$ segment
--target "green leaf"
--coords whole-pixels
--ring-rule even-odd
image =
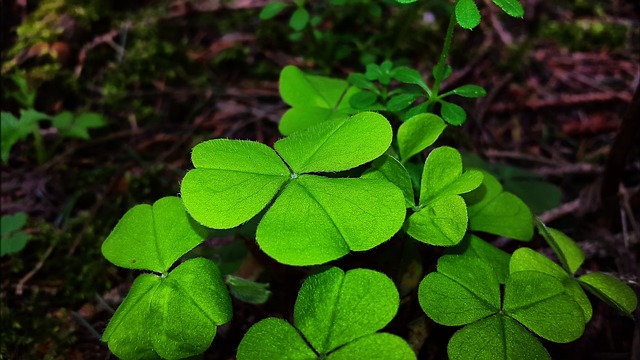
[[[23,212],[19,212],[12,215],[5,215],[0,218],[0,232],[3,236],[22,229],[26,225],[27,219],[27,214]]]
[[[3,235],[1,239],[0,250],[0,256],[2,256],[14,253],[18,253],[24,249],[30,237],[30,235],[24,232],[16,232],[7,236]]]
[[[499,6],[504,12],[513,17],[522,18],[524,15],[524,10],[518,0],[492,0],[495,4]]]
[[[501,185],[495,177],[488,173],[483,171],[484,176],[482,185],[477,189],[467,194],[463,195],[468,205],[469,224],[470,229],[476,231],[481,231],[507,237],[518,240],[527,241],[531,239],[533,235],[532,215],[529,209],[524,202],[512,194],[504,191]]]
[[[106,122],[101,115],[93,113],[86,113],[76,116],[69,112],[62,112],[52,118],[52,124],[59,132],[62,137],[73,137],[87,140],[91,138],[87,129],[102,127],[106,125]]]
[[[258,283],[235,276],[231,275],[226,275],[226,282],[229,287],[230,292],[232,296],[241,301],[252,304],[262,304],[267,301],[271,293],[268,289],[269,284]]]
[[[415,360],[416,356],[414,352],[404,339],[396,335],[385,333],[377,333],[361,337],[329,354],[326,359],[329,360],[352,360],[356,359],[379,360]]]
[[[438,260],[437,271],[427,275],[420,284],[418,292],[419,302],[424,312],[437,323],[450,326],[456,326],[468,324],[496,313],[500,310],[500,283],[486,263],[478,259],[454,255],[444,255]]]
[[[402,4],[407,4],[414,3],[418,0],[396,0],[396,2]]]
[[[445,122],[439,117],[433,114],[420,114],[410,118],[399,127],[397,134],[398,144],[401,160],[404,162],[414,155],[419,153],[435,142],[446,127]]]
[[[316,360],[317,356],[314,351],[310,348],[297,330],[291,325],[282,319],[272,318],[267,318],[255,324],[247,331],[239,345],[237,355],[237,360]]]
[[[588,291],[597,296],[605,302],[627,316],[631,316],[637,305],[637,297],[633,290],[628,285],[613,277],[603,273],[591,273],[581,276],[578,280]]]
[[[585,322],[590,321],[592,314],[592,308],[591,303],[580,285],[563,269],[545,256],[527,248],[520,248],[515,251],[511,257],[509,265],[509,269],[511,273],[522,271],[538,271],[552,276],[561,281],[567,294],[571,296],[576,303],[580,306],[583,311]]]
[[[111,351],[120,358],[143,359],[160,357],[170,359],[177,359],[200,354],[210,346],[216,331],[216,326],[228,322],[232,314],[230,298],[218,269],[211,261],[201,258],[186,261],[164,278],[149,274],[142,274],[135,281],[129,293],[112,318],[103,336],[103,341],[107,342]]]
[[[539,232],[555,252],[564,268],[572,275],[578,270],[584,261],[585,255],[578,245],[570,238],[563,233],[553,228],[548,228],[541,222],[539,218],[536,218],[537,227]]]
[[[223,229],[235,227],[247,221],[264,209],[285,182],[291,178],[289,170],[272,148],[258,142],[221,139],[215,139],[198,144],[192,151],[192,160],[196,169],[190,171],[185,175],[181,187],[182,198],[185,206],[194,219],[208,227]]]
[[[405,205],[407,208],[415,206],[414,194],[410,176],[406,168],[396,159],[388,155],[383,155],[372,163],[371,168],[364,172],[361,177],[367,179],[373,179],[386,180],[394,184],[402,191],[405,198]]]
[[[480,13],[478,9],[473,0],[458,0],[455,9],[456,20],[461,27],[467,29],[472,29],[479,25],[480,21]]]
[[[468,84],[459,87],[451,91],[451,93],[464,97],[471,98],[477,98],[486,96],[486,91],[481,87],[477,85]]]
[[[425,162],[421,183],[420,201],[420,205],[426,204],[435,198],[447,195],[455,195],[467,193],[477,188],[482,184],[483,178],[482,172],[478,170],[468,170],[463,173],[462,162],[460,154],[456,149],[444,146],[435,149],[430,153]]]
[[[521,359],[540,360],[551,359],[545,348],[532,334],[511,318],[497,314],[467,326],[457,331],[450,340],[448,346],[448,355],[451,360],[467,359],[486,360],[502,360]]]
[[[347,81],[354,86],[358,87],[359,88],[373,91],[377,91],[376,87],[371,81],[366,78],[364,74],[358,73],[351,73],[348,77]]]
[[[102,245],[102,252],[105,258],[115,265],[131,269],[151,270],[160,273],[166,273],[176,260],[203,241],[207,234],[206,230],[197,224],[188,216],[180,199],[175,197],[166,197],[157,201],[152,205],[138,205],[129,210],[118,223]]]
[[[435,80],[442,81],[446,80],[452,73],[452,68],[451,66],[446,64],[441,66],[442,65],[438,64],[432,69],[432,74]]]
[[[472,234],[468,234],[462,242],[455,247],[449,248],[446,253],[449,254],[454,254],[476,258],[482,261],[491,267],[494,273],[501,284],[504,284],[509,273],[509,263],[511,255],[476,236]]]
[[[392,136],[392,130],[390,124],[382,115],[371,112],[362,112],[347,119],[335,120],[319,124],[310,129],[297,132],[275,143],[274,147],[294,172],[298,174],[314,172],[343,171],[373,160],[383,154],[390,147]]]
[[[361,91],[355,87],[350,87],[345,80],[304,74],[298,67],[289,65],[284,68],[280,74],[279,87],[281,97],[288,105],[293,106],[283,116],[279,125],[280,132],[284,135],[288,135],[294,132],[327,120],[346,118],[348,114],[358,112],[350,107],[349,103],[350,97]]]
[[[414,213],[408,218],[406,226],[406,232],[415,239],[431,245],[442,246],[452,246],[458,244],[463,238],[466,232],[468,220],[466,204],[460,196],[456,195],[443,195],[432,200],[418,211]]]
[[[311,175],[303,175],[289,183],[259,224],[256,235],[258,243],[265,253],[282,263],[292,265],[311,265],[324,263],[344,256],[349,250],[362,251],[370,249],[387,240],[399,230],[405,217],[405,211],[403,194],[396,186],[384,180],[327,178]]]
[[[8,161],[11,148],[19,141],[24,139],[29,135],[36,131],[39,131],[39,121],[51,118],[47,115],[31,109],[21,111],[21,116],[19,120],[12,114],[7,112],[2,112],[0,115],[0,148],[2,161],[6,164]]]
[[[297,31],[303,30],[309,22],[310,16],[306,9],[302,7],[298,7],[293,13],[290,18],[289,23],[290,27]]]
[[[402,83],[418,85],[428,94],[432,93],[422,78],[422,76],[417,70],[413,69],[403,66],[394,69],[391,74],[394,79]]]
[[[403,93],[395,96],[390,99],[386,104],[388,110],[394,112],[398,112],[403,110],[410,106],[419,96],[417,94],[409,93]]]
[[[565,293],[565,289],[561,282],[552,276],[545,273],[534,271],[521,271],[511,273],[506,282],[503,309],[504,313],[518,321],[535,333],[547,340],[562,343],[570,342],[580,337],[584,331],[585,322],[582,308],[569,296]]]
[[[266,5],[261,11],[258,17],[262,20],[267,20],[272,18],[276,16],[284,9],[289,6],[289,4],[281,2],[271,2]]]
[[[304,283],[299,293],[294,310],[294,324],[318,353],[323,354],[363,336],[374,333],[388,324],[396,314],[399,306],[399,296],[393,281],[383,274],[369,269],[356,269],[346,272],[334,267],[315,275],[310,276]]]
[[[466,120],[466,113],[463,108],[455,104],[446,101],[440,100],[439,102],[441,105],[441,114],[443,119],[448,123],[455,126],[462,125]],[[473,1],[469,0],[467,1]]]
[[[360,110],[370,109],[374,105],[375,105],[378,98],[377,94],[371,92],[367,92],[363,91],[353,95],[349,100],[349,104],[352,108]]]

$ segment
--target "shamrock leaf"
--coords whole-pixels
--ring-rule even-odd
[[[536,218],[537,227],[539,232],[556,253],[561,263],[568,273],[572,276],[578,270],[584,261],[584,253],[575,242],[563,233],[555,229],[546,227],[539,218]]]
[[[207,226],[216,228],[236,226],[257,214],[280,192],[258,226],[256,236],[259,245],[266,253],[282,263],[300,265],[320,264],[343,256],[351,250],[360,251],[373,248],[391,237],[401,226],[405,215],[403,194],[397,187],[385,180],[359,178],[354,179],[327,178],[308,173],[343,171],[373,160],[386,151],[391,142],[392,130],[387,120],[378,113],[364,112],[347,119],[340,119],[325,122],[276,142],[275,148],[282,158],[274,151],[259,143],[224,140],[214,140],[198,145],[194,151],[193,159],[196,167],[185,176],[182,185],[182,195],[186,207],[195,219]]]
[[[457,150],[449,147],[441,147],[433,150],[429,155],[424,165],[421,186],[419,205],[407,221],[406,228],[407,233],[418,240],[432,245],[449,246],[459,243],[463,238],[467,228],[467,209],[464,200],[459,195],[473,190],[479,186],[482,181],[482,173],[474,169],[463,173],[461,156]]]
[[[494,246],[475,235],[468,233],[463,240],[456,246],[447,249],[446,253],[476,258],[482,261],[490,267],[500,283],[504,284],[509,273],[510,259],[511,255],[504,251]]]
[[[484,176],[483,181],[481,186],[473,191],[464,195],[465,200],[468,206],[469,222],[469,229],[477,231],[481,231],[518,240],[527,241],[531,239],[533,235],[532,213],[524,202],[511,193],[504,191],[502,186],[497,179],[490,174],[483,171]]]
[[[542,346],[525,327],[547,340],[562,343],[574,340],[582,334],[585,323],[582,310],[572,298],[565,293],[562,283],[551,275],[535,271],[524,271],[512,273],[507,277],[504,287],[504,298],[500,300],[500,283],[494,271],[481,259],[465,255],[445,255],[438,260],[437,271],[429,274],[422,281],[419,288],[419,302],[426,314],[436,322],[445,325],[454,326],[471,324],[459,330],[451,339],[448,347],[449,359],[504,359],[519,358],[523,354],[533,358],[549,359],[548,355]]]
[[[207,233],[205,228],[194,222],[185,211],[182,201],[176,197],[166,197],[157,201],[152,205],[138,205],[129,210],[118,223],[102,245],[102,252],[105,258],[114,264],[125,268],[134,269],[149,270],[159,273],[166,273],[176,260],[203,241]]]
[[[218,269],[211,261],[203,258],[190,259],[177,267],[165,277],[142,273],[135,281],[128,295],[115,313],[105,331],[102,340],[108,343],[110,350],[117,356],[121,358],[150,359],[160,357],[168,359],[179,359],[202,353],[210,346],[216,332],[216,326],[228,322],[231,318],[231,301]]]
[[[294,327],[281,319],[270,318],[260,321],[249,330],[239,345],[238,359],[274,360],[281,359],[315,359],[319,356],[328,359],[352,359],[356,358],[379,359],[415,359],[415,354],[404,340],[394,335],[383,333],[375,333],[390,322],[397,312],[399,304],[399,295],[392,281],[382,273],[366,269],[356,269],[345,272],[337,268],[331,268],[306,279],[300,291],[294,309]]]
[[[337,119],[344,119],[357,111],[349,107],[349,99],[355,94],[361,92],[357,88],[349,86],[348,82],[343,80],[305,74],[299,68],[290,65],[285,67],[280,74],[280,94],[285,103],[292,107],[283,115],[278,128],[283,135],[288,135],[294,132],[325,121]]]
[[[398,128],[397,137],[401,161],[405,162],[412,156],[421,152],[436,141],[446,127],[445,123],[439,116],[432,114],[420,114],[410,118],[406,121]]]
[[[387,155],[383,155],[372,163],[371,168],[363,173],[362,178],[371,179],[384,179],[394,184],[402,191],[405,198],[405,204],[407,208],[413,207],[415,202],[413,188],[410,176],[406,168],[398,160],[391,156]]]
[[[635,292],[629,286],[617,279],[604,273],[589,273],[578,278],[578,280],[587,290],[601,299],[608,304],[627,316],[632,317],[632,313],[636,309],[638,302]]]

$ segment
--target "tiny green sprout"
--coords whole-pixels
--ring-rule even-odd
[[[421,307],[429,317],[439,324],[450,326],[465,326],[454,334],[448,345],[448,354],[450,359],[546,359],[550,358],[543,346],[529,331],[547,340],[562,343],[573,341],[583,334],[585,322],[582,309],[565,291],[562,283],[551,275],[535,271],[524,271],[509,274],[505,281],[503,297],[501,296],[500,281],[495,270],[479,257],[463,255],[445,255],[438,260],[437,271],[428,274],[420,284],[418,296]]]
[[[182,198],[189,213],[204,226],[221,229],[235,227],[251,219],[273,201],[257,228],[256,237],[258,244],[265,253],[282,263],[293,265],[309,265],[320,264],[342,257],[350,251],[362,251],[370,249],[387,240],[399,230],[405,217],[404,196],[398,188],[386,180],[359,178],[328,178],[313,173],[344,171],[373,160],[383,154],[390,146],[392,134],[390,123],[381,115],[365,111],[350,118],[326,121],[275,142],[275,150],[257,142],[221,139],[211,140],[198,145],[193,150],[192,159],[196,168],[187,173],[182,183]]]
[[[285,67],[280,74],[279,86],[281,98],[292,107],[283,115],[279,127],[280,132],[284,135],[288,135],[294,132],[325,121],[339,119],[345,119],[358,111],[350,107],[349,101],[352,96],[360,92],[357,88],[351,86],[344,80],[305,74],[299,68],[290,65]]]
[[[116,356],[126,359],[154,359],[158,357],[169,359],[178,359],[202,353],[209,347],[215,335],[217,326],[228,322],[231,318],[231,300],[219,270],[214,263],[202,257],[188,260],[169,271],[179,258],[204,240],[207,231],[188,216],[180,199],[176,197],[165,197],[151,205],[137,205],[126,213],[103,244],[102,253],[110,262],[125,268],[152,271],[141,275],[135,280],[128,295],[116,311],[104,332],[102,340],[108,343],[109,348]]]
[[[1,217],[0,229],[1,235],[0,252],[0,256],[4,256],[6,255],[20,252],[26,245],[30,237],[30,235],[22,230],[26,224],[27,220],[27,214],[23,212],[19,212],[12,215],[5,215]]]
[[[398,336],[378,331],[385,327],[396,315],[399,305],[398,291],[392,281],[384,274],[369,269],[356,269],[345,272],[338,268],[333,267],[309,277],[303,284],[295,304],[293,326],[286,321],[276,318],[267,318],[253,325],[245,335],[238,347],[237,360],[322,359],[332,360],[351,359],[410,360],[416,358],[415,354],[406,342]]]

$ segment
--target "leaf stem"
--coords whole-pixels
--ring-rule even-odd
[[[453,6],[453,8],[450,16],[441,54],[440,55],[439,60],[435,68],[443,69],[442,70],[444,74],[445,65],[449,55],[451,43],[452,42],[454,30],[456,22],[455,17],[455,8],[458,1],[456,0]],[[435,103],[435,101],[431,101],[439,98],[438,96],[441,84],[442,76],[438,76],[440,77],[435,78],[434,84],[432,88],[432,93],[429,100],[428,110],[430,111]]]

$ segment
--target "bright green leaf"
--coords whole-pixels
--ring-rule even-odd
[[[382,115],[371,112],[363,112],[346,119],[329,121],[317,125],[307,130],[297,132],[275,143],[274,147],[295,173],[299,174],[313,172],[343,171],[373,160],[380,156],[389,148],[392,137],[392,130],[390,124]]]
[[[435,142],[446,127],[445,122],[439,117],[433,114],[420,114],[410,118],[399,127],[397,134],[398,144],[401,160],[404,162],[414,155],[422,151]]]
[[[522,6],[518,0],[492,0],[495,4],[499,6],[504,12],[513,17],[522,18],[524,15],[524,10]]]
[[[535,333],[543,338],[554,342],[565,343],[575,340],[581,336],[584,331],[585,322],[583,312],[579,305],[567,294],[561,282],[554,277],[545,273],[534,271],[521,271],[511,273],[506,282],[503,309],[504,313],[518,321]]]
[[[448,346],[448,355],[451,360],[463,360],[467,359],[484,360],[513,360],[517,359],[540,360],[551,359],[543,345],[528,331],[515,321],[506,316],[497,314],[465,327],[457,331],[450,340]]]
[[[545,256],[530,249],[526,248],[520,248],[513,253],[509,265],[509,269],[511,273],[522,271],[538,271],[552,276],[561,281],[566,291],[581,308],[586,322],[590,321],[592,314],[592,307],[590,301],[578,283],[562,268]]]
[[[418,294],[420,304],[424,312],[432,319],[439,324],[451,326],[465,325],[496,313],[500,310],[500,283],[486,263],[478,259],[454,255],[444,255],[438,260],[437,271],[429,274],[424,278],[419,287]]]
[[[376,332],[388,324],[396,314],[399,306],[399,295],[393,282],[383,274],[369,269],[356,269],[345,272],[337,268],[331,268],[323,272],[309,277],[304,283],[299,293],[294,310],[294,324],[301,332],[318,353],[325,354],[338,347],[366,335]]]
[[[115,313],[103,336],[103,341],[107,342],[111,351],[120,358],[153,358],[155,354],[167,359],[178,359],[203,353],[210,345],[216,332],[216,326],[228,322],[231,318],[231,300],[217,268],[210,260],[198,258],[187,261],[176,268],[165,278],[149,274],[140,275],[134,283],[128,296]]]
[[[258,283],[235,276],[231,275],[226,275],[226,282],[229,287],[229,290],[232,296],[241,301],[253,304],[262,304],[266,302],[271,294],[270,290],[268,290],[269,284]]]
[[[603,273],[592,273],[581,276],[578,280],[588,291],[597,296],[608,304],[629,317],[636,308],[638,302],[635,292],[627,285],[621,281],[613,277]]]
[[[290,18],[289,23],[290,27],[297,31],[303,30],[309,22],[310,16],[307,10],[302,7],[298,7],[293,13]]]
[[[349,100],[353,95],[361,91],[355,87],[350,87],[345,80],[318,76],[307,75],[298,68],[290,65],[285,67],[280,73],[279,88],[281,97],[288,105],[293,106],[283,116],[279,125],[280,132],[284,135],[288,135],[294,132],[327,120],[346,118],[348,114],[358,112],[350,107]]]
[[[472,29],[476,27],[480,22],[480,13],[478,9],[473,0],[458,0],[456,4],[455,10],[456,20],[459,25],[463,28],[468,29]]]
[[[262,20],[267,20],[272,18],[276,16],[284,9],[290,5],[286,3],[282,2],[272,2],[265,5],[265,6],[261,11],[258,17]]]
[[[237,360],[316,360],[317,356],[294,327],[282,319],[272,318],[267,318],[253,325],[245,335],[239,345],[237,355]]]
[[[364,172],[361,178],[372,179],[387,180],[395,185],[402,191],[405,198],[405,205],[407,208],[415,206],[414,194],[410,176],[406,168],[396,159],[388,155],[383,155],[371,164],[371,168]]]
[[[329,354],[326,359],[329,360],[352,360],[356,359],[379,360],[415,360],[416,356],[414,352],[404,339],[396,335],[385,333],[377,333],[361,337]]]
[[[458,244],[463,238],[466,232],[468,220],[466,204],[460,196],[456,195],[443,195],[431,201],[418,211],[414,213],[408,218],[406,226],[406,232],[414,238],[420,241],[431,245],[442,246],[452,246]]]
[[[362,251],[370,249],[387,240],[396,233],[404,221],[405,211],[403,194],[396,186],[384,180],[327,178],[311,175],[303,175],[289,183],[259,224],[256,235],[258,243],[264,252],[280,262],[291,265],[311,265],[324,263],[344,256],[349,250]]]
[[[135,206],[125,214],[112,231],[102,245],[102,252],[105,258],[116,265],[131,269],[151,270],[160,273],[166,273],[176,260],[203,241],[206,236],[206,229],[198,225],[188,216],[180,199],[175,197],[165,197],[155,202],[153,206],[144,204]]]
[[[421,183],[420,200],[421,205],[425,204],[438,197],[448,195],[455,195],[467,193],[477,188],[482,183],[483,175],[481,171],[475,170],[468,170],[463,173],[462,162],[460,154],[455,148],[444,146],[435,149],[430,153],[425,162]]]
[[[546,227],[537,217],[536,220],[537,226],[539,232],[555,252],[563,266],[572,276],[580,267],[584,261],[585,256],[584,253],[574,241],[563,233],[555,229]]]
[[[455,104],[446,101],[440,100],[441,108],[441,114],[443,119],[448,123],[455,126],[462,125],[466,120],[466,113],[463,108]]]
[[[459,87],[451,91],[451,93],[464,97],[471,98],[477,98],[486,96],[486,91],[481,87],[477,85],[468,84]]]
[[[513,194],[503,191],[502,186],[497,179],[487,172],[483,172],[484,176],[482,185],[475,190],[463,196],[467,202],[470,225],[470,229],[476,231],[481,231],[507,237],[518,240],[528,241],[533,237],[533,230],[532,215],[528,207],[518,198]]]
[[[476,236],[472,234],[467,234],[462,242],[456,246],[448,249],[446,254],[454,254],[472,257],[479,259],[491,267],[494,273],[501,284],[504,284],[509,273],[509,265],[510,255],[504,251],[496,247]]]
[[[221,139],[216,139],[198,144],[192,151],[192,160],[196,169],[190,171],[185,175],[181,187],[181,193],[185,206],[194,219],[208,227],[223,229],[235,227],[249,220],[263,209],[271,200],[286,181],[291,178],[289,170],[272,148],[258,142]]]

